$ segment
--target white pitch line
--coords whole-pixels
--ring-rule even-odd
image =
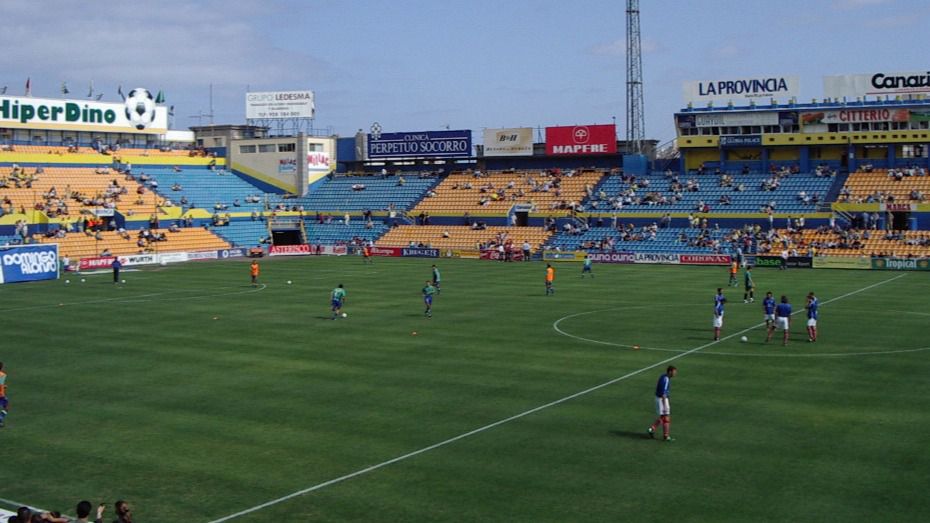
[[[724,337],[719,341],[713,341],[686,351],[629,373],[545,404],[483,426],[470,431],[391,459],[309,487],[300,490],[221,518],[209,521],[209,523],[221,523],[279,504],[283,502],[371,472],[408,459],[516,420],[596,391],[686,356],[718,343],[756,328],[765,323],[761,323]],[[825,304],[843,299],[904,277],[906,273],[898,276],[876,283],[823,302]]]

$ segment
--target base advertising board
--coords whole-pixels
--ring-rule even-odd
[[[573,262],[582,262],[587,254],[585,251],[544,251],[543,256],[543,261]]]
[[[924,258],[873,258],[871,261],[872,269],[879,270],[895,270],[918,271],[926,271],[930,270],[930,259]]]
[[[296,245],[272,245],[269,250],[269,256],[302,256],[309,255],[312,253],[310,245],[302,244]]]
[[[626,264],[631,264],[635,262],[635,255],[631,252],[612,252],[610,253],[591,253],[590,256],[594,263]]]
[[[636,253],[634,259],[634,263],[653,264],[680,264],[680,254],[664,253]]]
[[[755,267],[774,267],[779,268],[783,267],[790,268],[813,268],[813,261],[811,257],[804,257],[800,256],[796,257],[789,257],[785,260],[779,256],[756,256]]]
[[[731,264],[731,258],[729,255],[713,254],[680,254],[680,264],[703,265],[721,265],[725,266]]]
[[[827,269],[852,269],[865,270],[872,269],[872,262],[871,258],[865,257],[828,257],[822,256],[813,258],[813,268],[818,269],[826,268]]]
[[[16,246],[0,248],[0,284],[44,280],[57,279],[59,274],[58,251],[58,244],[43,244],[39,245]]]
[[[754,267],[773,267],[778,268],[782,267],[783,263],[783,259],[778,256],[760,256],[755,257]]]
[[[425,248],[401,248],[401,256],[406,257],[415,257],[438,258],[440,254],[439,249]]]

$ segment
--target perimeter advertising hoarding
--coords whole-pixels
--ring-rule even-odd
[[[920,94],[930,94],[930,71],[908,72],[890,72],[882,71],[872,73],[848,75],[824,76],[823,81],[824,96],[831,98],[842,98],[853,99],[866,96],[890,96]]]
[[[799,86],[800,82],[798,76],[771,76],[767,77],[752,77],[732,79],[722,79],[695,81],[686,81],[683,86],[684,102],[693,102],[726,101],[747,100],[765,98],[777,98],[784,99],[798,96],[800,91]]]
[[[303,256],[312,254],[310,245],[302,244],[295,245],[272,245],[269,250],[269,256]]]
[[[729,255],[715,254],[680,254],[680,264],[705,265],[729,265],[731,262],[731,258]]]
[[[0,248],[0,284],[33,281],[57,279],[59,273],[58,252],[58,244],[44,244],[42,245],[14,246]]]
[[[930,271],[930,259],[924,258],[873,258],[871,262],[873,270],[896,270],[919,271]]]
[[[812,264],[815,269],[827,268],[830,269],[850,269],[867,270],[872,268],[872,262],[870,258],[866,257],[822,257],[815,257]]]
[[[631,252],[613,252],[609,253],[591,253],[590,255],[592,262],[597,263],[624,264],[630,264],[635,262],[635,255]]]
[[[303,91],[261,92],[246,93],[246,119],[276,119],[299,118],[313,118],[315,113],[314,91],[304,90]]]
[[[493,157],[532,156],[533,152],[533,128],[502,128],[500,129],[485,129],[483,135],[483,145],[484,156]]]
[[[127,116],[127,103],[113,103],[82,100],[54,99],[8,96],[0,96],[0,126],[5,127],[43,129],[132,133],[161,134],[167,132],[168,122],[168,111],[166,107],[152,104],[149,108],[153,108],[154,112],[152,120],[146,118],[140,130]]]
[[[368,159],[385,158],[428,157],[467,157],[472,155],[472,134],[470,130],[448,130],[446,131],[427,131],[388,133],[382,133],[376,137],[369,134],[367,144]]]
[[[612,124],[598,125],[551,127],[546,127],[546,155],[576,155],[617,154],[616,127]]]

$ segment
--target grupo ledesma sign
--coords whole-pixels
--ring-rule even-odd
[[[246,119],[276,119],[299,118],[313,118],[315,114],[315,100],[313,91],[305,90],[301,91],[265,92],[254,92],[246,93]]]

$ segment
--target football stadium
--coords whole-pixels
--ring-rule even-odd
[[[910,72],[877,68],[810,76],[727,69],[720,77],[684,81],[678,110],[647,117],[674,131],[674,140],[649,139],[641,125],[643,92],[638,0],[627,1],[627,112],[620,125],[613,116],[571,125],[521,126],[487,114],[486,127],[435,126],[393,128],[371,115],[363,130],[346,135],[315,129],[317,95],[301,84],[239,91],[245,118],[174,126],[174,108],[157,86],[119,87],[117,97],[33,95],[29,80],[22,95],[4,89],[0,99],[0,441],[5,451],[0,480],[1,521],[135,521],[623,521],[659,517],[671,521],[923,521],[930,518],[928,453],[930,345],[925,332],[930,318],[930,77],[915,55]],[[820,94],[802,99],[801,83]]]

